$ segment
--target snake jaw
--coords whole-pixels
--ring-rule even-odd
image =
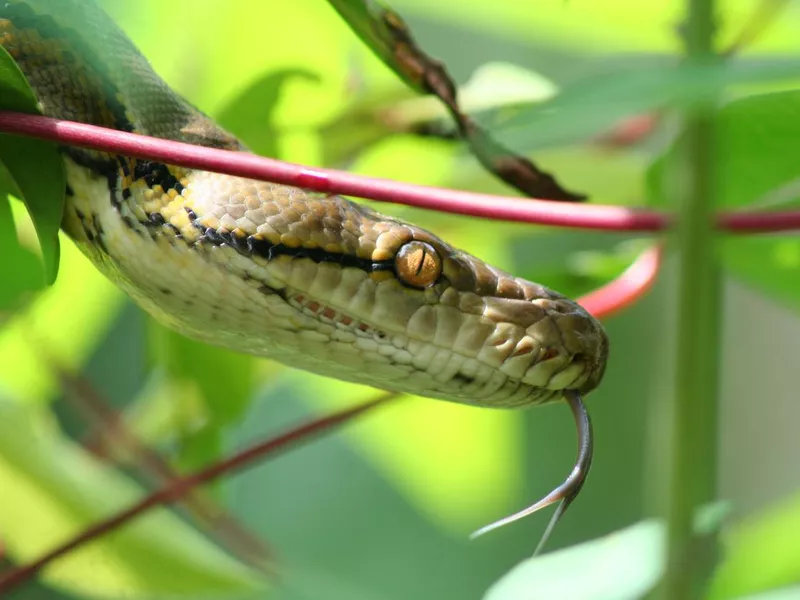
[[[368,373],[377,359],[401,370],[395,377],[381,382],[381,387],[465,403],[497,407],[510,407],[546,403],[559,399],[565,389],[592,389],[601,377],[595,368],[597,339],[605,343],[604,333],[590,317],[584,333],[571,322],[581,316],[576,305],[559,303],[557,312],[548,303],[543,307],[524,300],[520,304],[536,316],[531,326],[523,331],[517,324],[504,321],[498,322],[486,317],[486,300],[463,292],[458,299],[446,281],[438,289],[410,290],[389,279],[374,280],[362,273],[358,284],[351,282],[351,289],[359,290],[350,300],[356,304],[348,304],[348,295],[332,291],[326,298],[338,298],[335,303],[307,291],[314,285],[308,283],[303,290],[287,286],[282,294],[288,305],[308,320],[301,326],[310,330],[318,326],[336,350],[328,355],[330,361],[347,362],[353,352],[364,352],[365,368],[355,380],[369,384]],[[411,317],[397,318],[371,309],[384,295],[406,297],[406,309]],[[565,318],[577,335],[558,334],[558,318]],[[461,309],[468,305],[471,310],[464,314],[454,310],[456,302]],[[320,349],[313,353],[323,356],[324,341],[320,338]],[[313,280],[313,271],[303,271]]]
[[[366,322],[358,319],[338,309],[322,303],[308,296],[302,292],[284,290],[283,295],[288,304],[304,314],[318,320],[322,323],[333,326],[340,330],[351,332],[356,335],[367,338],[383,339],[388,336],[385,332],[372,326]]]

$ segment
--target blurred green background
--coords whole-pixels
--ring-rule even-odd
[[[245,564],[250,535],[264,541],[278,562],[271,599],[479,599],[494,581],[532,552],[549,515],[538,515],[470,543],[466,537],[473,530],[544,495],[569,472],[575,453],[574,430],[563,405],[526,411],[490,411],[410,397],[357,421],[341,431],[213,485],[208,500],[249,533],[235,534],[233,551],[217,527],[204,527],[185,509],[157,512],[52,566],[43,582],[18,591],[13,598],[108,597],[262,597],[264,576]],[[80,409],[87,387],[119,410],[126,427],[168,459],[177,471],[191,471],[313,415],[322,415],[375,394],[372,390],[308,375],[274,364],[205,347],[161,330],[98,273],[65,239],[58,283],[0,328],[0,477],[0,542],[13,562],[31,559],[92,521],[122,507],[143,492],[127,445],[104,437]],[[385,124],[398,115],[439,114],[434,102],[416,99],[358,40],[325,1],[307,0],[288,2],[149,0],[135,3],[107,0],[101,3],[171,85],[261,153],[300,163],[330,166],[417,183],[508,193],[456,144],[393,132]],[[679,50],[680,3],[661,0],[556,1],[396,0],[391,5],[407,19],[423,49],[443,60],[459,83],[466,83],[480,66],[497,62],[475,94],[477,103],[499,105],[542,98],[582,80],[664,65]],[[657,408],[670,393],[672,286],[670,262],[654,290],[638,304],[606,322],[613,350],[605,381],[589,400],[597,437],[594,470],[582,494],[553,536],[552,549],[611,533],[656,512],[658,492],[649,475],[658,468],[657,443],[666,426]],[[800,329],[793,290],[779,306],[749,285],[732,279],[726,286],[720,496],[732,502],[734,520],[757,511],[797,490],[800,471],[794,358]],[[644,243],[629,236],[556,230],[437,214],[396,206],[378,209],[407,218],[500,267],[576,297],[620,273]],[[645,144],[622,148],[597,143],[588,133],[580,143],[540,148],[535,159],[572,189],[588,192],[594,202],[614,204],[644,204],[647,167],[670,140],[669,123]],[[782,60],[800,51],[798,3],[789,3],[784,16],[746,48],[751,64]],[[750,19],[757,2],[723,2],[722,39],[731,41]],[[541,144],[534,138],[515,146],[523,152]],[[790,241],[782,257],[798,249]],[[785,267],[796,276],[797,260]]]

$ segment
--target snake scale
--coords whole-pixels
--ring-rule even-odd
[[[62,149],[67,175],[66,205],[62,227],[88,258],[150,315],[184,335],[239,351],[267,357],[316,373],[394,391],[488,407],[512,407],[539,404],[561,398],[568,389],[586,395],[600,383],[608,356],[608,339],[602,326],[577,303],[539,284],[510,275],[454,247],[424,229],[338,196],[69,147]],[[93,0],[0,0],[0,42],[15,60],[34,91],[44,115],[221,149],[246,152],[244,145],[179,96],[155,74],[144,57]]]

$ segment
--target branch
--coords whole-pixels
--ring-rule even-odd
[[[208,483],[223,475],[228,475],[245,467],[256,461],[285,450],[300,442],[334,428],[375,407],[387,404],[397,394],[385,393],[377,398],[333,414],[327,417],[310,421],[274,438],[255,445],[225,460],[216,463],[192,475],[176,479],[122,511],[85,529],[73,538],[29,563],[21,566],[0,576],[0,595],[6,593],[27,581],[52,561],[67,554],[79,547],[126,524],[153,508],[174,503],[200,485]]]
[[[38,138],[69,145],[164,162],[170,164],[285,184],[326,193],[346,194],[378,201],[397,203],[439,211],[493,219],[597,230],[655,232],[668,228],[673,218],[664,212],[607,205],[578,205],[452,190],[367,177],[331,169],[312,168],[248,154],[203,147],[34,115],[0,111],[0,132]],[[800,229],[800,211],[772,212],[743,212],[720,214],[717,219],[718,226],[732,232],[769,232]]]
[[[121,416],[111,408],[108,402],[85,378],[73,374],[54,357],[42,350],[41,354],[60,384],[66,399],[100,434],[100,438],[106,446],[119,449],[131,456],[134,468],[156,485],[169,486],[180,477],[158,453],[143,443],[128,427]],[[261,568],[268,566],[272,553],[263,542],[245,528],[229,513],[215,502],[211,495],[192,489],[181,500],[188,512],[216,537],[236,556],[251,565]]]
[[[620,276],[595,290],[578,299],[578,303],[596,318],[601,319],[610,317],[627,308],[643,297],[654,283],[661,265],[663,250],[658,244],[643,251],[637,258]]]

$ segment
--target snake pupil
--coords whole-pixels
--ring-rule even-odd
[[[416,275],[419,277],[426,265],[426,261],[427,255],[424,249],[421,251],[421,257],[419,256],[420,252],[416,252],[415,259],[418,259],[418,263],[416,271]]]

